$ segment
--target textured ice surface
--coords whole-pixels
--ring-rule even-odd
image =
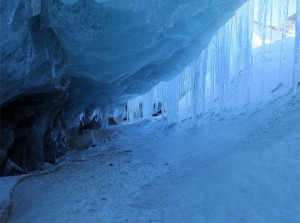
[[[95,82],[99,87],[99,92],[92,91],[89,95],[91,99],[100,97],[109,101],[120,101],[120,95],[125,96],[129,93],[138,93],[147,91],[162,79],[167,79],[178,74],[187,65],[196,58],[207,44],[214,32],[232,15],[234,11],[244,1],[238,0],[228,2],[220,1],[202,1],[188,0],[183,2],[169,1],[136,1],[109,1],[101,3],[93,1],[79,1],[71,5],[63,5],[58,1],[54,1],[49,8],[50,13],[49,20],[44,23],[53,28],[64,47],[68,52],[70,63],[67,73],[72,77],[81,78],[74,80],[74,85],[83,78]]]
[[[42,27],[42,20],[40,15],[41,11],[41,2],[38,0],[27,1],[19,0],[11,0],[9,1],[0,1],[0,9],[1,19],[0,23],[1,67],[1,91],[0,100],[1,106],[14,98],[20,97],[38,92],[45,92],[54,90],[62,87],[60,81],[65,72],[67,64],[66,56],[64,50],[52,29]]]

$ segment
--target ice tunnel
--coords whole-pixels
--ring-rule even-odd
[[[0,0],[0,40],[1,44],[0,85],[0,182],[4,189],[0,196],[0,220],[6,222],[214,222],[299,222],[300,212],[295,207],[300,205],[300,194],[293,189],[299,186],[299,170],[300,127],[296,124],[300,119],[299,115],[300,57],[300,0],[42,0]],[[56,203],[70,202],[68,195],[60,201],[48,199],[57,195],[56,178],[60,180],[62,187],[72,191],[65,178],[72,184],[77,184],[72,175],[77,179],[94,178],[92,165],[105,172],[99,178],[110,175],[124,189],[124,193],[140,194],[135,200],[118,200],[110,189],[104,190],[113,199],[103,196],[90,208],[92,215],[83,213],[88,205],[81,204],[79,200],[94,200],[96,191],[87,189],[89,180],[81,180],[82,189],[75,187],[79,195],[86,191],[90,197],[78,198],[78,214],[61,207],[58,217],[41,213],[38,218],[29,213],[24,206],[25,201],[31,201],[24,191],[36,190],[36,198],[27,209],[34,210],[43,197],[54,211]],[[278,170],[276,161],[280,162],[280,170],[290,173],[287,184],[272,190],[265,189],[266,195],[246,180],[241,181],[248,169],[263,189],[282,179],[272,173],[262,183],[259,177],[264,168],[256,166],[254,152],[259,149],[259,159]],[[266,208],[266,212],[244,210],[248,197],[241,193],[249,187],[253,194],[253,203]],[[210,167],[209,160],[230,169],[228,181],[210,178],[215,175],[222,175],[218,166]],[[216,187],[216,183],[246,199],[231,201],[222,189]],[[234,148],[242,148],[247,155],[234,159],[235,155],[222,162]],[[276,197],[278,191],[287,187],[292,188],[287,194],[288,200]],[[191,203],[186,200],[197,184],[201,185]],[[286,202],[289,209],[274,215],[274,209]],[[207,182],[206,184],[184,174],[188,170]],[[243,204],[239,213],[232,216],[228,211],[237,207],[239,202]],[[213,215],[207,208],[214,209],[215,201],[227,203],[225,207],[217,206]],[[245,156],[253,157],[253,162],[243,169],[236,159],[244,163],[250,162]],[[176,195],[165,194],[162,200],[154,196],[161,191],[170,191]],[[270,155],[264,148],[274,145],[274,156]],[[44,194],[40,186],[49,184],[49,194]],[[228,167],[228,163],[236,164],[242,173]],[[99,201],[108,203],[107,209],[100,209]],[[236,188],[232,185],[235,180],[246,188]],[[278,201],[274,207],[265,204],[273,199]],[[37,185],[29,180],[42,175],[50,176],[37,178]],[[175,180],[182,177],[188,184],[179,183]],[[115,203],[120,203],[121,210],[116,211]],[[186,170],[181,162],[188,162]],[[114,170],[107,174],[107,166]],[[177,186],[170,188],[169,181]],[[220,194],[219,198],[214,198],[214,193]],[[173,200],[184,206],[174,205]]]

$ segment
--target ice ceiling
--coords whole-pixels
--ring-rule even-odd
[[[162,79],[170,78],[183,70],[185,66],[195,59],[206,45],[212,34],[231,16],[233,12],[244,1],[201,1],[197,0],[179,1],[146,1],[134,0],[136,1],[107,1],[103,4],[98,1],[77,1],[73,4],[64,5],[60,2],[51,5],[51,18],[48,23],[56,32],[60,41],[68,53],[69,59],[68,76],[73,78],[70,88],[75,99],[70,98],[68,107],[74,112],[74,107],[78,108],[76,114],[84,109],[84,104],[75,102],[77,98],[84,94],[86,95],[84,101],[88,100],[93,103],[101,103],[102,107],[109,103],[116,103],[125,101],[128,96],[145,92],[158,83]],[[86,86],[94,86],[89,90]],[[83,82],[84,93],[81,88]]]
[[[61,85],[60,76],[65,78],[64,82],[70,82],[69,93],[69,107],[74,108],[74,104],[83,106],[77,110],[84,109],[88,104],[83,105],[82,101],[106,104],[120,101],[123,96],[147,91],[162,79],[167,79],[179,73],[188,64],[195,59],[206,45],[214,32],[223,24],[244,1],[240,0],[228,1],[218,0],[214,1],[194,0],[176,1],[172,0],[127,0],[100,1],[86,0],[52,0],[42,1],[34,0],[28,1],[14,0],[1,2],[1,26],[4,32],[1,32],[1,42],[2,52],[1,59],[2,81],[1,103],[5,103],[17,95],[30,93],[33,89],[39,92],[45,90],[45,85],[49,88]],[[77,99],[82,96],[81,101]]]
[[[201,1],[197,0],[175,1],[146,1],[137,0],[133,1],[107,1],[98,3],[103,1],[77,1],[73,4],[64,5],[58,1],[50,6],[50,17],[47,25],[52,27],[69,55],[70,63],[68,70],[69,75],[73,77],[86,78],[107,84],[118,85],[123,90],[135,86],[137,81],[152,82],[163,75],[168,76],[174,68],[184,66],[192,60],[206,44],[212,33],[230,16],[230,12],[236,8],[243,1]]]

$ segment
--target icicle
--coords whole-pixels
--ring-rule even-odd
[[[272,43],[273,35],[273,6],[274,8],[273,0],[270,0],[269,7],[268,12],[269,10],[270,16],[269,14],[269,18],[270,34],[270,43]],[[270,48],[269,49],[271,52],[272,44],[269,44]]]
[[[264,84],[265,66],[265,57],[266,49],[265,51],[266,37],[267,18],[267,9],[268,11],[267,2],[269,0],[260,0],[258,19],[259,25],[259,33],[262,39],[262,50],[263,48],[262,57],[262,66],[261,81],[262,89],[261,87],[261,92],[262,98],[264,95],[264,88],[265,82]]]
[[[294,61],[293,80],[293,94],[296,95],[297,91],[298,80],[300,76],[299,74],[300,72],[300,0],[297,0],[296,5],[296,26],[295,28],[296,32],[294,50]]]
[[[283,16],[281,18],[281,45],[280,58],[279,75],[279,81],[281,81],[282,69],[283,60],[285,48],[286,42],[286,34],[287,30],[286,29],[288,16],[289,0],[281,0],[282,2],[281,7],[283,12]]]
[[[85,113],[83,112],[79,115],[79,119],[78,126],[82,125],[83,126],[84,125]]]
[[[141,118],[141,110],[142,112],[141,106],[143,98],[140,96],[135,98],[134,98],[128,101],[127,104],[127,119],[129,122],[133,122],[136,118]]]
[[[179,79],[178,77],[173,79],[168,83],[167,88],[167,90],[166,95],[167,99],[165,102],[165,112],[169,123],[172,123],[177,121],[178,104],[179,100],[179,91],[177,90],[179,86]]]
[[[94,119],[97,121],[100,115],[100,109],[98,108],[96,109],[94,109],[93,112],[89,117],[89,121],[92,121]]]
[[[252,51],[252,43],[253,31],[254,5],[253,1],[251,1],[247,3],[247,9],[246,7],[247,13],[246,19],[245,21],[245,25],[247,31],[245,34],[247,38],[245,44],[245,53],[246,57],[245,70],[246,76],[245,80],[246,84],[246,89],[245,104],[247,104],[250,102],[250,98],[252,87],[252,68],[253,64]]]
[[[142,107],[142,117],[145,119],[151,119],[153,114],[153,104],[154,106],[153,97],[153,91],[151,91],[143,96]]]
[[[193,74],[191,78],[193,79],[191,82],[191,97],[193,114],[194,120],[196,124],[196,118],[201,112],[201,95],[204,93],[201,91],[202,85],[201,76],[205,76],[205,74],[202,75],[201,70],[201,56],[192,64],[192,68],[191,70],[192,74]]]
[[[108,119],[109,109],[109,105],[107,105],[104,109],[102,115],[102,120],[101,118],[102,122],[101,125],[102,123],[102,128],[106,128],[108,125]]]
[[[209,72],[210,90],[210,109],[212,110],[214,106],[215,98],[215,71],[214,58],[216,58],[215,53],[215,38],[214,36],[210,44],[212,46],[208,46],[209,50],[208,49],[209,53],[208,63],[209,67]]]

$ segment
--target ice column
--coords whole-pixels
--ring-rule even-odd
[[[133,122],[136,118],[140,118],[141,116],[141,109],[143,97],[141,96],[134,98],[128,101],[127,104],[127,119],[129,122]]]

